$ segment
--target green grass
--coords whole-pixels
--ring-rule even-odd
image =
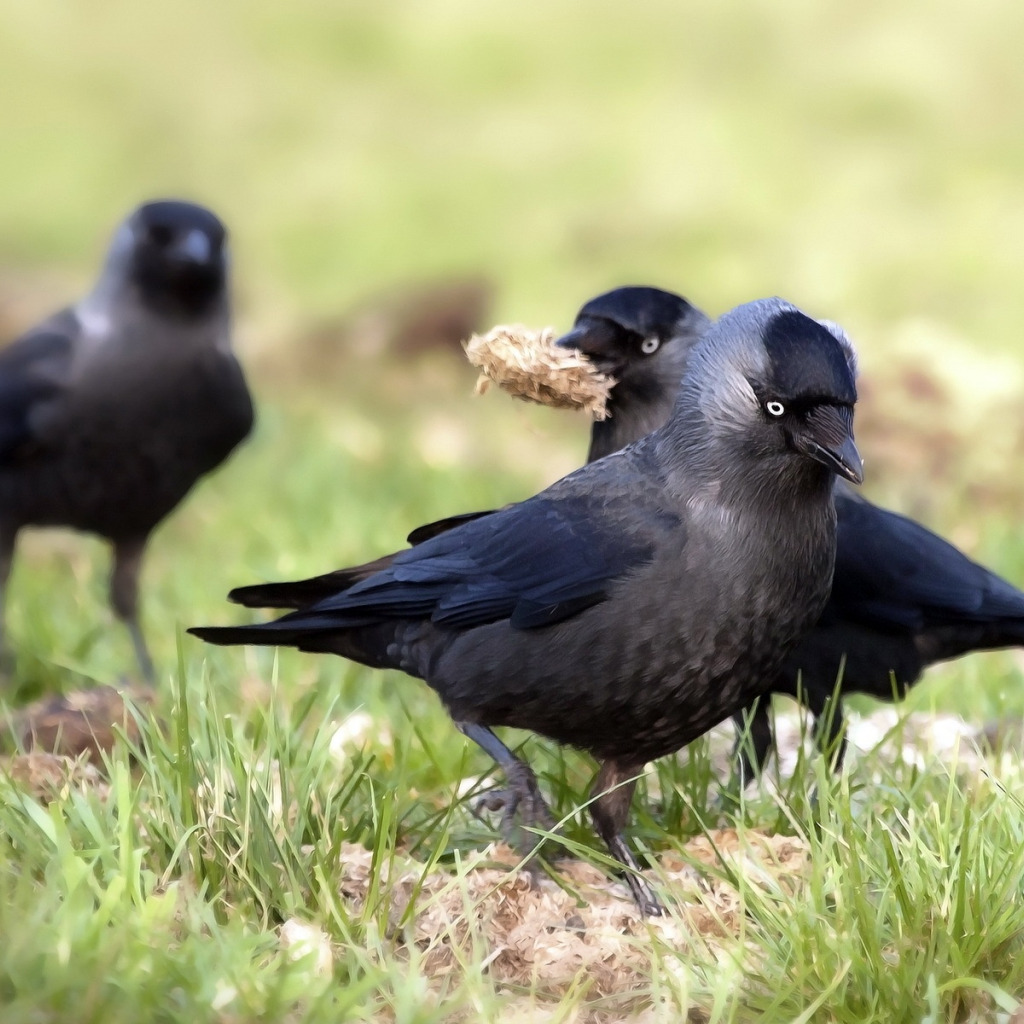
[[[692,930],[693,895],[666,891],[680,930],[641,930],[631,939],[641,959],[626,991],[607,991],[594,978],[503,980],[489,943],[492,902],[471,894],[476,860],[495,830],[472,815],[460,787],[492,768],[454,729],[428,688],[405,677],[300,654],[206,648],[181,633],[190,624],[240,620],[222,596],[235,584],[318,572],[394,549],[413,526],[456,511],[493,506],[533,492],[583,459],[583,422],[471,392],[473,373],[438,354],[412,366],[345,355],[317,364],[308,329],[395,282],[481,271],[500,285],[494,319],[566,326],[583,299],[617,283],[648,281],[681,290],[713,312],[774,291],[847,325],[860,345],[865,385],[885,383],[860,413],[871,494],[918,516],[1013,579],[1024,579],[1016,463],[1022,451],[1024,205],[1019,4],[754,3],[731,5],[428,1],[404,4],[252,2],[76,5],[8,0],[0,28],[0,86],[6,158],[0,166],[0,316],[13,332],[87,284],[111,226],[138,199],[160,193],[194,195],[222,213],[233,231],[240,345],[260,400],[260,427],[250,443],[155,534],[146,571],[145,625],[162,675],[157,723],[143,720],[144,749],[117,748],[105,768],[110,793],[68,785],[47,806],[0,778],[0,1019],[6,1022],[448,1020],[680,1020],[935,1021],[1006,1020],[1022,996],[1024,851],[1019,769],[1012,757],[991,760],[987,775],[867,757],[836,781],[810,758],[776,798],[750,796],[736,826],[803,837],[811,858],[795,881],[722,866],[710,874],[737,892],[739,941],[716,942]],[[7,608],[17,661],[11,703],[131,672],[131,646],[105,607],[106,551],[90,539],[40,532],[24,538]],[[716,821],[718,785],[703,743],[655,766],[640,788],[632,831],[639,845],[661,856],[685,856],[686,842]],[[910,707],[956,711],[977,722],[1024,713],[1019,657],[997,653],[938,670],[911,695]],[[594,766],[584,757],[520,736],[573,846],[597,865],[604,860],[580,808]],[[903,417],[897,355],[911,353],[950,379],[948,395]],[[330,970],[283,947],[278,930],[290,918],[313,923],[330,942]],[[347,898],[349,843],[372,851],[368,900]],[[331,737],[355,711],[367,713],[372,727],[340,754]],[[428,940],[416,930],[454,893],[464,911]],[[810,786],[818,785],[821,827],[811,827]],[[454,959],[444,979],[432,966],[443,951]]]
[[[485,767],[458,742],[430,738],[428,725],[392,717],[393,742],[373,731],[342,749],[330,742],[346,702],[322,687],[290,700],[272,676],[266,701],[242,708],[225,683],[198,670],[175,685],[168,727],[162,732],[143,722],[144,749],[118,750],[106,765],[110,794],[68,785],[47,808],[2,781],[1,906],[0,992],[7,1020],[404,1020],[498,1019],[503,1007],[528,1005],[556,1016],[563,990],[542,975],[527,983],[498,985],[479,967],[491,949],[486,915],[464,897],[468,933],[453,925],[428,943],[415,943],[417,918],[465,884],[474,850],[491,837],[456,794],[456,781]],[[639,932],[634,942],[648,960],[622,991],[588,993],[586,981],[561,1004],[588,1019],[615,1019],[654,1005],[665,1019],[698,1007],[717,1020],[987,1020],[1014,1007],[1023,983],[1019,893],[1024,880],[1024,806],[1018,798],[1020,765],[995,767],[987,777],[867,758],[858,763],[862,779],[829,776],[822,764],[802,764],[788,794],[745,806],[740,820],[800,837],[810,850],[806,868],[795,877],[743,872],[726,863],[710,875],[735,887],[740,901],[739,942],[677,941],[688,933],[687,898],[669,888],[662,891],[679,923],[676,931]],[[713,818],[711,776],[699,758],[659,764],[634,833],[647,848],[685,852],[683,843]],[[537,757],[559,813],[571,813],[582,764],[549,754]],[[315,954],[292,956],[277,936],[283,921],[314,923],[333,957],[328,971]],[[345,843],[361,844],[373,852],[365,901],[351,899]],[[438,950],[455,951],[455,969],[443,978],[426,967]],[[818,785],[820,826],[813,828],[804,795],[812,781]],[[587,835],[569,820],[570,845],[588,856]],[[442,889],[423,884],[441,874]],[[681,815],[677,792],[690,797]]]

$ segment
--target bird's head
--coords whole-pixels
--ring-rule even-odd
[[[121,226],[114,238],[107,267],[124,275],[128,282],[136,288],[143,304],[164,314],[189,318],[205,315],[224,297],[228,273],[227,229],[215,214],[203,207],[183,201],[161,200],[146,203],[137,208]]]
[[[693,352],[681,392],[680,405],[700,406],[701,429],[717,437],[731,439],[734,448],[758,457],[798,456],[821,464],[836,475],[859,484],[863,476],[862,462],[853,439],[853,411],[856,400],[856,364],[853,349],[844,332],[834,324],[813,319],[790,304],[778,299],[766,299],[740,306],[718,320]]]
[[[629,286],[615,289],[590,300],[579,310],[572,330],[555,343],[561,347],[579,350],[602,372],[615,380],[609,404],[609,412],[613,418],[628,405],[665,406],[663,418],[667,418],[675,399],[690,350],[711,323],[706,316],[680,296],[657,288]]]

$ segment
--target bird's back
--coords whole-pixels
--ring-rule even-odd
[[[907,518],[878,507],[840,486],[836,495],[839,518],[837,562],[833,589],[818,626],[787,659],[786,677],[795,689],[797,677],[815,706],[831,695],[840,675],[845,692],[864,692],[886,700],[913,683],[929,665],[974,651],[1024,644],[1024,593],[974,561],[929,530]]]

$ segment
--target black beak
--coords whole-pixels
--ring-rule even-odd
[[[853,438],[852,429],[852,408],[823,405],[815,409],[808,417],[807,427],[797,443],[798,449],[826,466],[837,475],[856,484],[863,483],[863,463]]]
[[[586,345],[588,332],[586,328],[577,326],[556,340],[555,345],[562,348],[578,350],[586,354]]]
[[[852,437],[847,437],[838,449],[826,448],[822,446],[817,446],[817,450],[811,453],[813,457],[827,466],[840,476],[856,484],[863,483],[863,463]]]
[[[214,262],[214,253],[210,239],[205,233],[197,229],[192,229],[179,239],[175,241],[169,251],[172,258],[183,265],[206,266]]]
[[[578,350],[592,362],[599,371],[617,378],[625,366],[617,330],[610,324],[602,320],[585,318],[577,322],[573,329],[556,340],[555,344],[562,348]]]

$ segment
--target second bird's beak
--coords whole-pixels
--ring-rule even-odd
[[[578,324],[569,332],[556,340],[555,345],[560,348],[578,350],[592,362],[598,371],[613,377],[618,377],[623,369],[623,357],[616,345],[615,333],[610,326],[600,321],[593,321],[589,323]]]
[[[173,256],[183,264],[192,264],[203,266],[212,262],[213,252],[209,237],[202,231],[194,229],[187,232],[184,237],[174,243],[172,250]]]
[[[834,406],[820,406],[808,418],[808,429],[802,435],[797,444],[798,448],[830,469],[837,475],[856,484],[863,483],[863,463],[852,434],[852,411]]]

